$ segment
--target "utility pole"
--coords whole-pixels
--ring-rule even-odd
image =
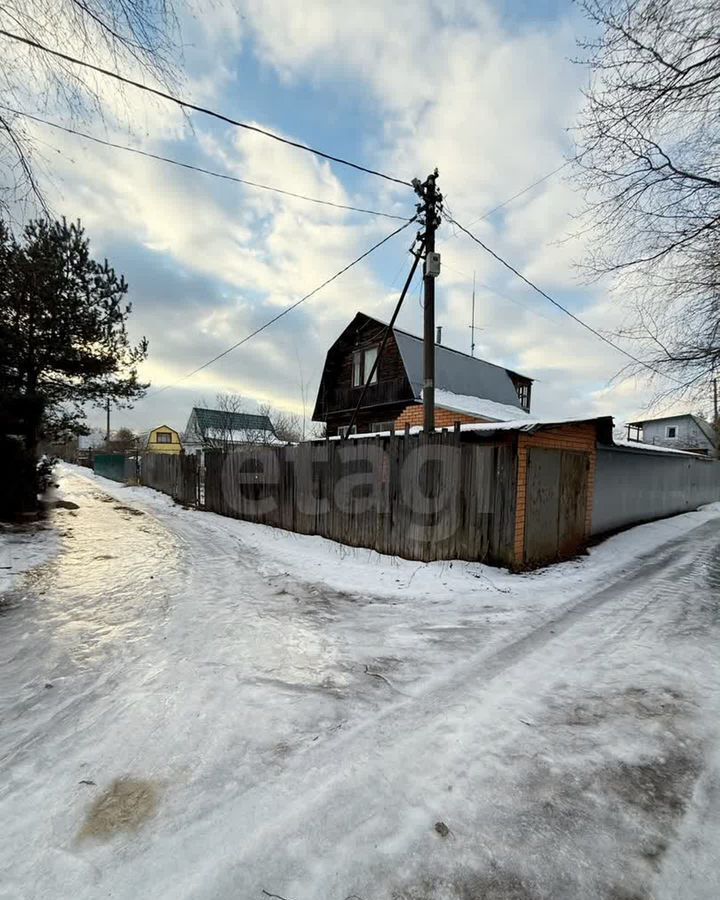
[[[435,234],[440,222],[440,214],[442,207],[442,196],[437,190],[436,183],[438,172],[436,168],[422,184],[417,178],[413,182],[413,187],[423,202],[417,206],[424,229],[422,240],[425,253],[424,272],[424,328],[423,333],[424,365],[423,398],[425,432],[433,432],[435,428],[435,404],[434,400],[435,382],[435,278],[440,274],[440,255],[435,252]]]
[[[111,433],[110,428],[110,400],[111,399],[107,398],[106,403],[106,442],[110,443],[109,442]]]
[[[714,423],[713,423],[716,427],[720,426],[719,416],[718,397],[718,380],[716,376],[713,380],[714,406]]]

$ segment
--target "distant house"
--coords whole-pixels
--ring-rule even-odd
[[[178,454],[182,452],[183,447],[180,435],[178,432],[166,425],[162,425],[138,436],[138,444],[141,450],[145,452],[169,454]]]
[[[719,445],[718,434],[711,424],[701,417],[690,414],[676,415],[627,423],[628,441],[637,441],[653,445],[711,456],[717,455]]]
[[[223,449],[261,444],[266,445],[274,444],[279,445],[285,443],[276,436],[271,420],[265,415],[193,407],[183,437],[184,448],[189,452],[214,448]]]
[[[441,345],[435,344],[435,387],[436,423],[438,427],[450,427],[457,421],[462,423],[522,420],[528,418],[531,404],[532,379],[513,371]],[[423,359],[423,339],[393,327],[375,374],[356,417],[355,430],[359,433],[383,431],[422,423]],[[387,325],[359,311],[328,351],[312,419],[326,424],[328,437],[343,434],[347,428],[375,360]]]

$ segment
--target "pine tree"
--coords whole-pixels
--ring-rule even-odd
[[[105,260],[101,263],[91,258],[89,242],[80,223],[55,222],[39,219],[28,223],[19,242],[0,220],[0,434],[21,436],[27,457],[36,458],[39,439],[56,439],[67,432],[83,433],[86,404],[101,404],[110,398],[116,405],[129,406],[148,386],[138,381],[137,366],[147,355],[147,340],[132,345],[125,327],[132,308],[126,299],[128,284]],[[25,484],[25,507],[34,505],[35,485]]]

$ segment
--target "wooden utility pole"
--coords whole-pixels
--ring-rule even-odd
[[[110,400],[111,399],[107,398],[106,403],[106,442],[109,443],[111,434],[110,427]]]
[[[435,234],[440,222],[442,196],[437,190],[436,182],[438,174],[437,168],[422,184],[416,179],[412,184],[423,202],[418,207],[424,229],[422,237],[425,254],[424,273],[424,329],[423,333],[424,355],[423,399],[425,432],[433,432],[435,428],[435,404],[434,400],[435,382],[435,279],[440,273],[440,257],[435,251]]]

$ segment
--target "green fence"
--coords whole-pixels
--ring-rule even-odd
[[[120,482],[126,482],[132,480],[132,471],[134,471],[135,465],[134,459],[129,459],[123,454],[95,454],[93,461],[93,468],[96,473],[107,478]]]

